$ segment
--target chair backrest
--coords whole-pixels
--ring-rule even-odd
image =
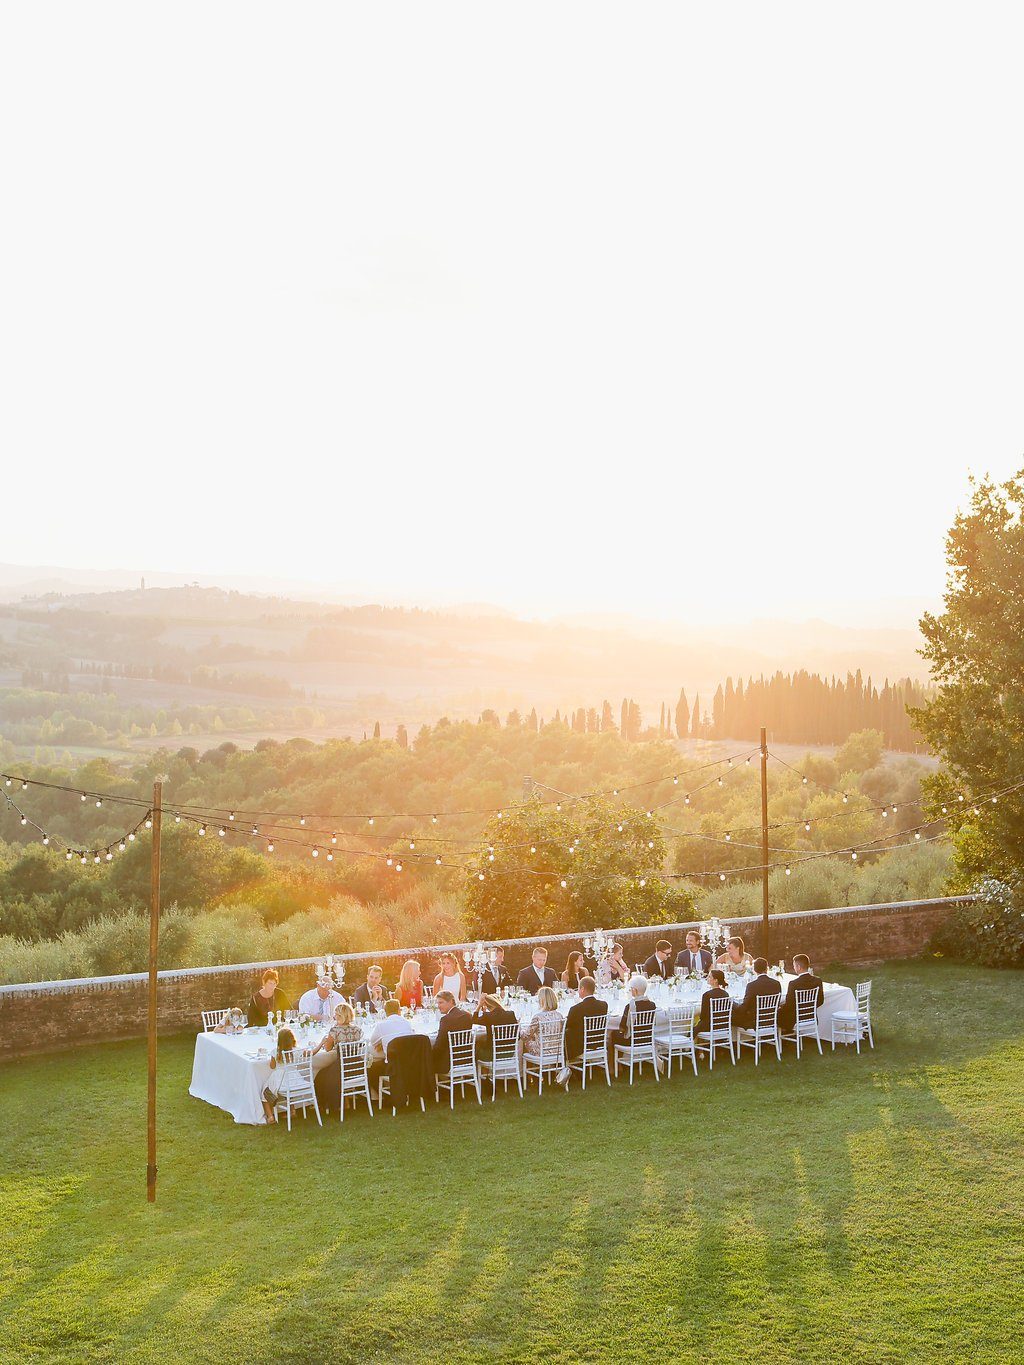
[[[636,1048],[649,1046],[652,1042],[656,1010],[652,1002],[647,1002],[652,1006],[648,1009],[639,1010],[634,1006],[630,1026],[630,1043]]]
[[[730,998],[712,997],[710,1001],[710,1019],[711,1031],[727,1030],[731,1029],[731,1019],[734,1001]]]
[[[584,1054],[594,1051],[603,1053],[606,1043],[608,1025],[607,1012],[598,1014],[584,1016],[584,1031],[583,1040]]]
[[[279,1093],[293,1097],[297,1094],[311,1092],[313,1088],[312,1063],[312,1055],[309,1049],[296,1048],[281,1053],[279,1062],[285,1069]]]
[[[692,1037],[694,1029],[694,1016],[692,1007],[673,1005],[668,1008],[667,1014],[670,1039],[675,1037],[684,1036]]]
[[[872,980],[857,983],[856,988],[856,998],[858,1010],[861,1014],[867,1014],[870,1009],[870,1000],[872,985]]]
[[[797,1023],[816,1021],[817,997],[817,988],[797,989],[795,1000],[795,1015]]]
[[[538,1052],[542,1062],[554,1062],[561,1058],[565,1022],[564,1018],[544,1020],[539,1023]]]
[[[757,995],[756,1000],[756,1026],[758,1030],[765,1029],[774,1031],[777,1026],[778,1015],[782,996],[780,991],[766,995]]]
[[[473,1029],[455,1030],[448,1033],[450,1068],[452,1072],[464,1069],[475,1069],[475,1059],[476,1035]]]
[[[229,1013],[229,1008],[224,1009],[208,1010],[202,1010],[202,1020],[204,1032],[208,1032],[220,1025]]]
[[[497,1062],[508,1061],[516,1058],[518,1040],[520,1032],[518,1023],[510,1024],[495,1025],[491,1030],[492,1044],[492,1061]]]
[[[365,1040],[350,1041],[337,1044],[342,1086],[343,1090],[347,1082],[351,1083],[356,1082],[360,1084],[366,1071],[368,1061]]]

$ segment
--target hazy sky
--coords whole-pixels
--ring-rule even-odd
[[[635,610],[697,620],[824,611],[838,620],[853,602],[933,596],[942,589],[942,537],[974,471],[1006,476],[1024,462],[1023,25],[1018,5],[546,4],[20,4],[8,0],[0,33],[0,441],[4,511],[0,560],[263,574],[423,600],[489,600],[524,610]]]

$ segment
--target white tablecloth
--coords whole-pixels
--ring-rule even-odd
[[[263,1124],[265,1120],[261,1097],[271,1073],[269,1058],[274,1042],[265,1029],[257,1028],[235,1036],[205,1032],[197,1036],[190,1094],[230,1113],[237,1124]],[[680,988],[652,982],[648,990],[658,1007],[655,1025],[666,1023],[666,1006],[680,1003],[698,1011],[703,990],[697,983],[686,983]],[[825,982],[824,999],[817,1012],[820,1035],[824,1041],[830,1039],[832,1015],[838,1010],[856,1010],[854,991],[840,984]],[[604,988],[597,994],[608,1002],[609,1027],[617,1027],[627,998],[623,991]],[[413,1030],[434,1039],[437,1035],[439,1015],[435,1010],[418,1011],[412,1021]],[[513,1002],[512,1007],[522,1025],[526,1025],[536,1011],[536,1000]],[[297,1036],[298,1045],[312,1048],[324,1034],[319,1026]],[[748,982],[740,980],[728,984],[736,1002],[742,998]],[[373,1017],[358,1020],[367,1040],[377,1021]],[[563,996],[558,1007],[565,1015],[578,996]],[[782,979],[786,990],[793,977]]]

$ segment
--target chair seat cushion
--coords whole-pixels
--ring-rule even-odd
[[[832,1020],[840,1020],[845,1022],[850,1021],[856,1021],[859,1017],[856,1011],[835,1011],[832,1016]]]

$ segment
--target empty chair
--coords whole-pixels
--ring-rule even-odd
[[[230,1012],[229,1008],[224,1009],[208,1010],[202,1010],[203,1032],[209,1032],[219,1026]]]
[[[280,1054],[280,1064],[284,1069],[274,1106],[275,1113],[285,1110],[287,1118],[287,1127],[290,1132],[292,1111],[300,1108],[305,1118],[308,1106],[313,1108],[318,1124],[323,1126],[313,1080],[312,1055],[308,1050],[293,1049]]]
[[[524,1093],[518,1053],[519,1027],[518,1023],[491,1026],[492,1053],[490,1059],[481,1061],[479,1065],[480,1074],[485,1079],[489,1076],[492,1082],[492,1103],[496,1098],[496,1088],[499,1080],[503,1081],[507,1093],[509,1080],[513,1080],[517,1085],[521,1099]]]
[[[437,1076],[435,1081],[436,1093],[443,1089],[449,1090],[451,1107],[454,1108],[454,1092],[456,1085],[460,1086],[464,1097],[466,1084],[473,1086],[479,1103],[482,1103],[479,1078],[476,1059],[476,1033],[472,1028],[463,1030],[454,1030],[448,1034],[449,1056],[449,1070],[447,1074]]]
[[[686,1058],[691,1061],[694,1073],[697,1074],[697,1064],[696,1047],[694,1039],[694,1015],[692,1007],[676,1005],[669,1007],[667,1012],[668,1024],[666,1030],[655,1034],[655,1047],[659,1055],[667,1060],[667,1076],[671,1077],[673,1060]]]
[[[607,1032],[608,1026],[607,1013],[584,1017],[583,1051],[579,1059],[570,1063],[570,1070],[581,1072],[583,1090],[586,1086],[588,1072],[596,1068],[603,1070],[606,1077],[607,1085],[611,1086],[611,1078],[607,1046]]]
[[[708,1003],[710,1007],[710,1029],[697,1034],[697,1042],[701,1051],[709,1055],[709,1066],[712,1070],[716,1047],[726,1047],[735,1066],[736,1057],[732,1027],[732,1018],[733,1002],[731,998],[711,998]]]
[[[792,1031],[783,1035],[783,1041],[794,1041],[796,1045],[797,1057],[800,1058],[803,1039],[811,1038],[817,1042],[819,1053],[823,1052],[822,1048],[817,1019],[817,989],[797,989],[795,996],[795,1013]]]
[[[545,1020],[540,1023],[536,1040],[537,1052],[523,1051],[523,1075],[528,1085],[531,1076],[536,1078],[538,1083],[538,1096],[542,1094],[545,1076],[551,1082],[555,1074],[564,1067],[564,1018]]]
[[[738,1043],[740,1048],[749,1047],[754,1050],[755,1064],[759,1064],[760,1051],[763,1045],[774,1046],[778,1060],[782,1055],[782,1041],[779,1025],[779,1010],[782,998],[781,991],[770,994],[757,996],[755,1003],[755,1017],[753,1029],[742,1028],[738,1030]]]
[[[638,1012],[634,1011],[631,1018],[628,1042],[616,1042],[613,1047],[615,1076],[618,1076],[620,1061],[629,1067],[629,1084],[633,1084],[634,1067],[642,1072],[643,1065],[649,1063],[652,1067],[656,1081],[660,1080],[658,1072],[658,1060],[654,1040],[654,1023],[656,1011],[652,1003],[650,1009]]]
[[[362,1099],[366,1101],[369,1114],[373,1116],[372,1100],[368,1077],[368,1061],[365,1041],[340,1042],[337,1047],[339,1061],[340,1085],[339,1121],[344,1121],[346,1100],[351,1098],[354,1108],[357,1100]]]
[[[870,1047],[874,1047],[870,1015],[870,1002],[872,981],[857,982],[856,991],[856,1009],[852,1011],[837,1011],[833,1014],[831,1022],[831,1039],[833,1052],[836,1042],[855,1043],[859,1054],[861,1038],[867,1037]]]

